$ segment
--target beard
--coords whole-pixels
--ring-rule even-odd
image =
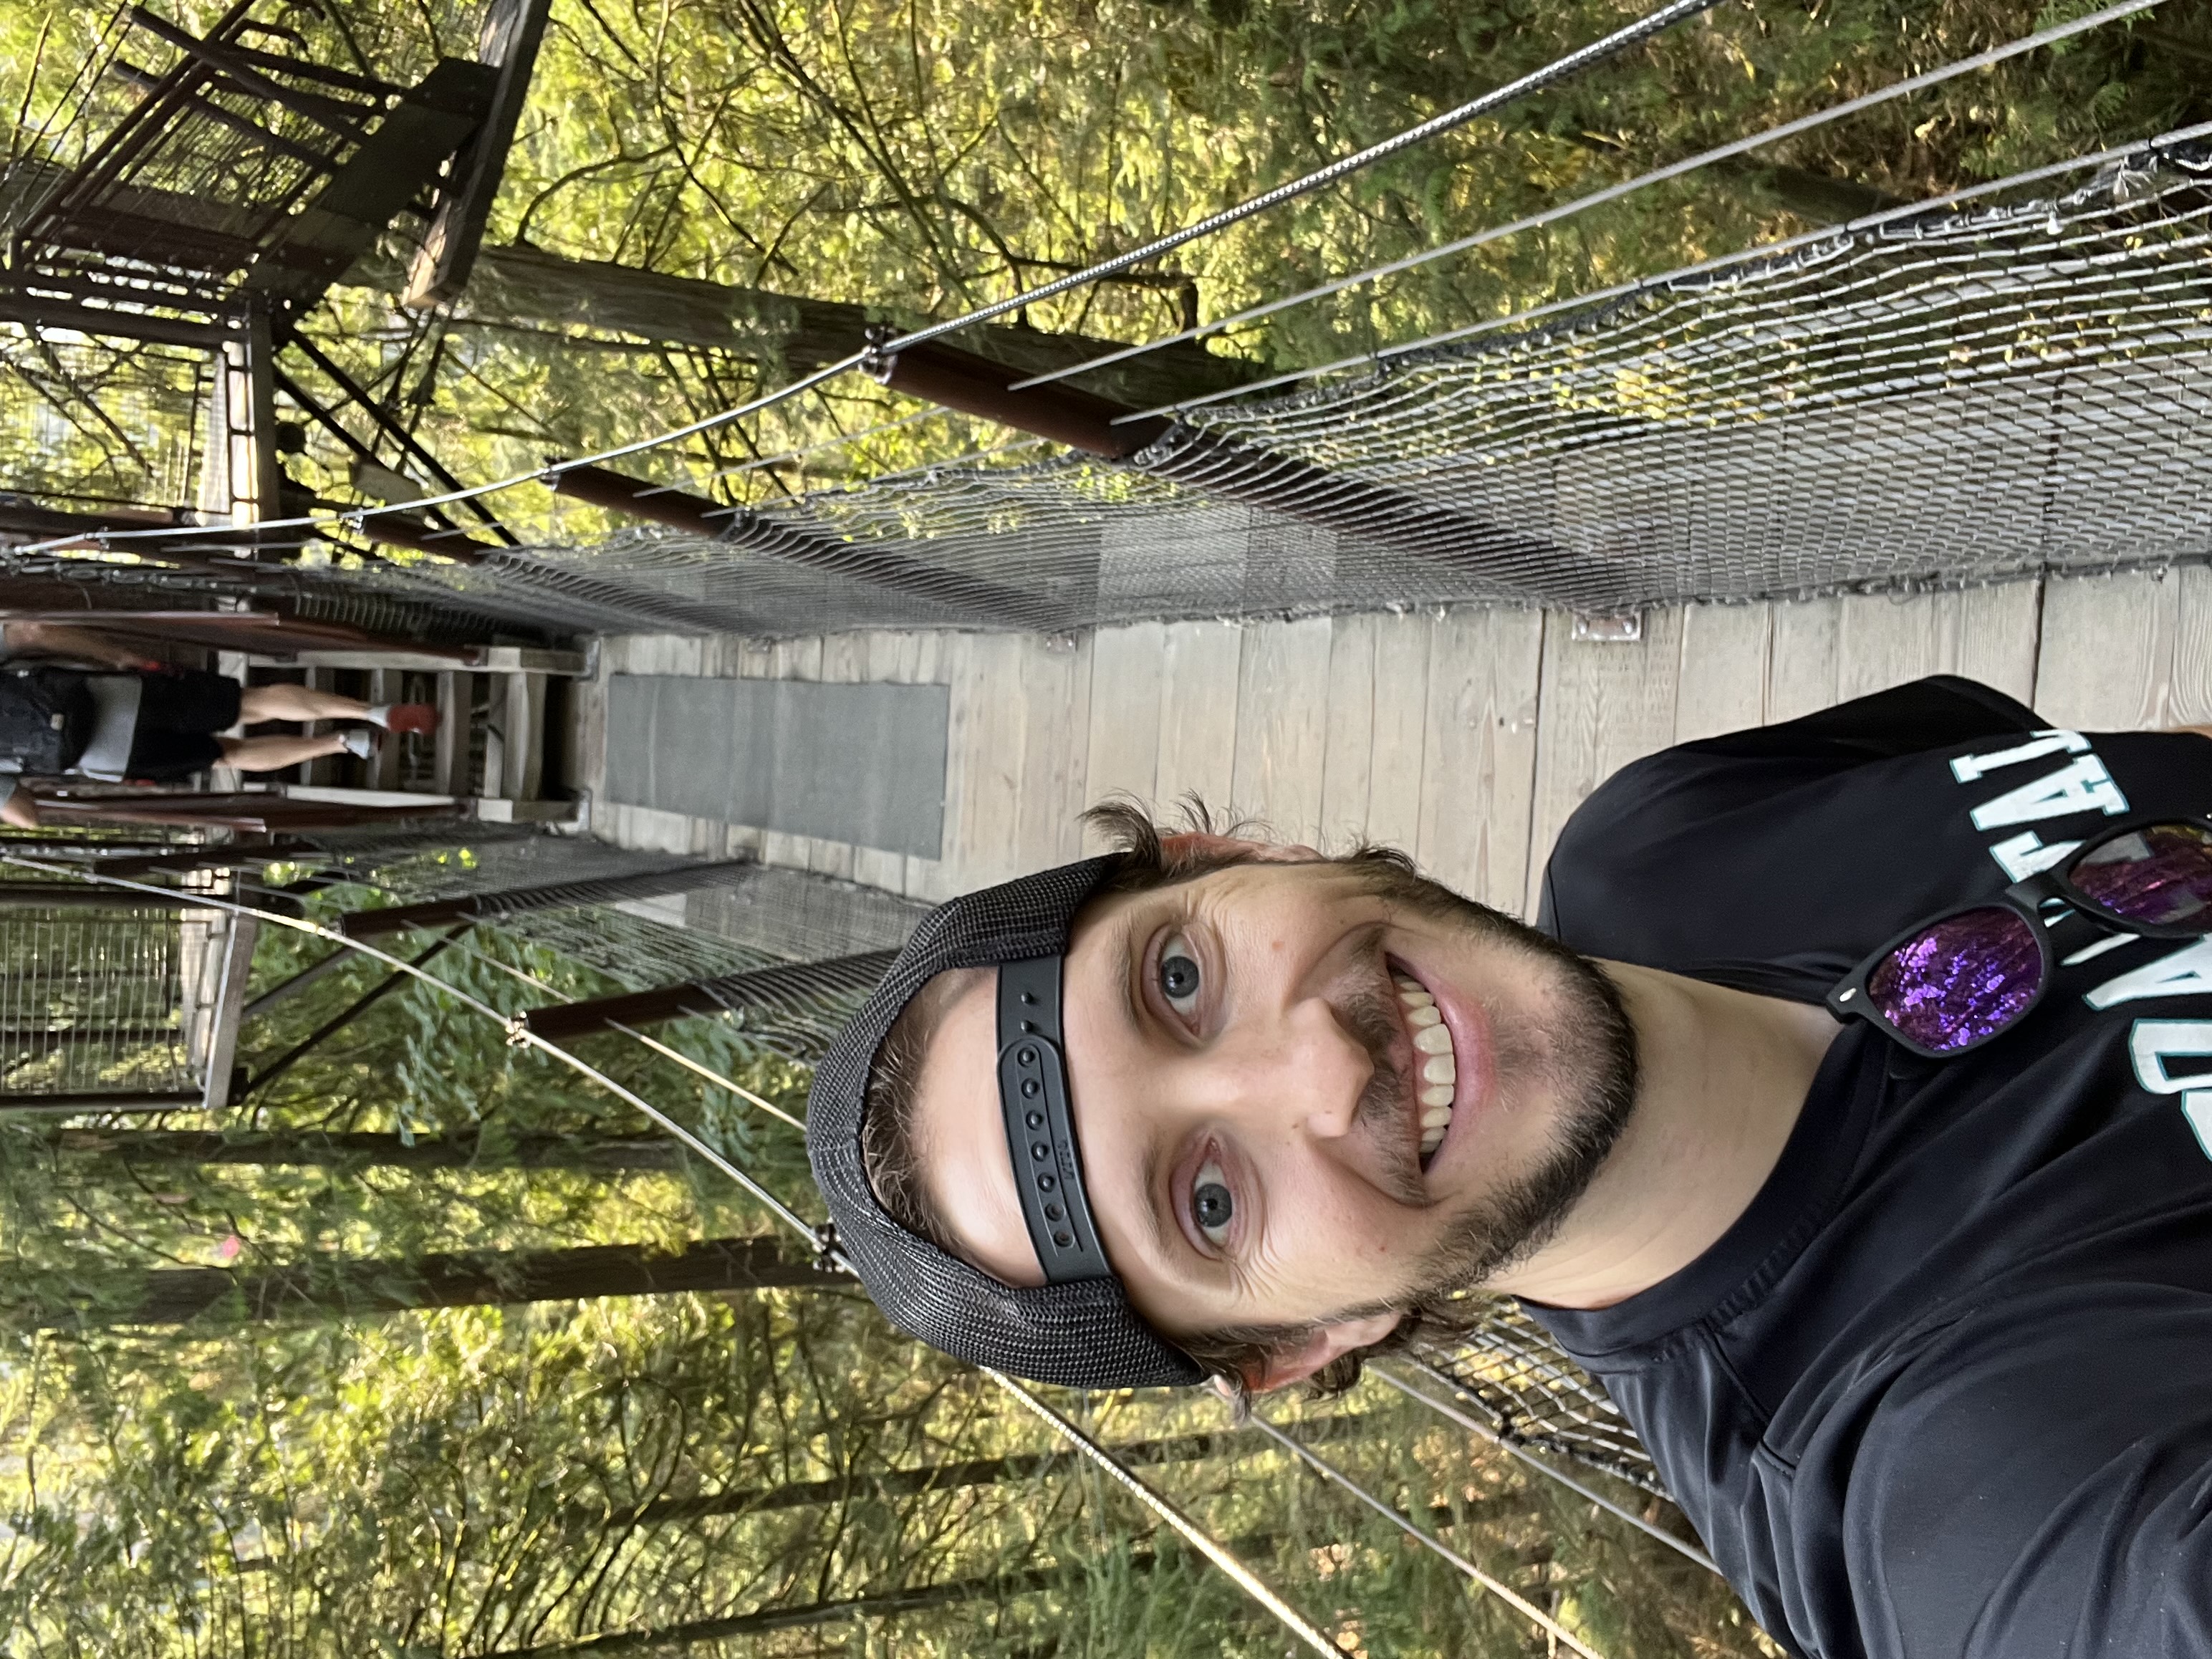
[[[1433,1307],[1524,1261],[1553,1238],[1588,1188],[1634,1113],[1638,1072],[1636,1035],[1618,988],[1595,962],[1515,918],[1456,894],[1394,857],[1370,854],[1350,860],[1370,891],[1393,907],[1453,929],[1528,963],[1551,981],[1550,1017],[1540,1024],[1492,1030],[1494,1073],[1499,1104],[1549,1096],[1556,1103],[1549,1141],[1536,1160],[1458,1212],[1419,1263],[1410,1291],[1389,1299],[1388,1307],[1402,1310]],[[1382,1121],[1401,1110],[1403,1084],[1394,1074],[1387,1080],[1378,1076],[1361,1109]],[[1404,1183],[1417,1194],[1420,1188],[1417,1165],[1402,1171]]]

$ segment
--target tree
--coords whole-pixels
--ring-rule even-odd
[[[25,1330],[98,1324],[148,1326],[306,1318],[357,1318],[400,1311],[700,1291],[850,1288],[849,1278],[784,1253],[774,1239],[710,1239],[666,1253],[635,1245],[590,1246],[556,1251],[440,1254],[408,1258],[314,1260],[247,1273],[214,1268],[143,1268],[103,1274],[92,1291],[59,1298],[33,1286],[0,1292],[0,1323]]]

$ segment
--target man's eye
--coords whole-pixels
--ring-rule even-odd
[[[1158,980],[1162,996],[1178,1014],[1188,1016],[1194,1012],[1200,986],[1200,969],[1182,934],[1172,935],[1163,946],[1158,969]]]
[[[1217,1248],[1225,1246],[1234,1209],[1233,1199],[1225,1182],[1225,1176],[1217,1163],[1210,1160],[1200,1168],[1194,1180],[1191,1200],[1192,1219],[1202,1235]]]

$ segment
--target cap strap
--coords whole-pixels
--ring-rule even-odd
[[[1027,1228],[1049,1284],[1113,1277],[1097,1238],[1085,1191],[1061,1049],[1061,957],[1054,955],[1000,963],[998,984],[999,1086],[1015,1183]]]

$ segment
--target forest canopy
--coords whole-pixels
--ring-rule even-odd
[[[575,1073],[515,1048],[459,993],[512,1014],[532,999],[630,988],[574,953],[487,927],[325,1042],[314,1036],[376,982],[365,964],[333,973],[252,1023],[242,1060],[258,1084],[237,1111],[119,1121],[0,1120],[0,1650],[33,1655],[530,1659],[605,1653],[935,1654],[1037,1659],[1281,1652],[1282,1634],[1134,1504],[967,1370],[906,1341],[762,1211]],[[1015,297],[1435,114],[1608,32],[1644,8],[1616,0],[556,0],[475,276],[447,301],[405,305],[407,234],[356,259],[299,328],[400,429],[473,483],[705,418],[852,351],[871,326],[913,325]],[[1499,223],[2091,10],[2090,0],[1731,0],[1642,48],[1280,211],[981,330],[965,342],[1014,366],[1048,366],[1190,328]],[[2211,118],[2212,0],[2171,0],[2151,13],[1583,215],[1188,343],[1097,382],[1129,401],[1166,404],[1515,313]],[[1643,1529],[1683,1524],[1651,1490],[1588,1473],[1616,1515],[1376,1387],[1339,1401],[1276,1405],[1276,1419],[1612,1659],[1775,1653],[1716,1577]],[[1169,1399],[1053,1396],[1362,1656],[1554,1652],[1540,1632],[1202,1396]],[[187,502],[204,364],[169,347],[118,352],[0,322],[0,489],[47,502]],[[958,455],[1004,437],[853,377],[635,463],[750,504]],[[135,106],[137,82],[103,73],[124,9],[0,0],[0,97],[9,112],[0,222]],[[714,1018],[671,1023],[667,1054],[604,1036],[586,1054],[818,1220],[798,1136],[714,1077],[798,1112],[807,1068]],[[474,50],[477,7],[440,0],[293,0],[267,7],[303,40],[343,35],[396,78]],[[359,503],[378,487],[333,433],[306,429],[288,464],[317,502]],[[254,961],[255,995],[307,969],[324,948],[272,929]],[[415,485],[422,469],[352,410],[348,435]],[[205,30],[213,0],[148,0],[160,15]]]
[[[1423,119],[1615,28],[1644,9],[1604,0],[1551,5],[1153,0],[976,5],[963,0],[557,0],[475,280],[455,302],[410,311],[394,303],[404,270],[392,254],[362,260],[306,329],[463,478],[498,477],[714,413],[850,349],[869,320],[915,324],[1018,295]],[[1106,283],[1025,309],[978,348],[1025,362],[1091,356],[1079,342],[1144,341],[1433,246],[2094,9],[2087,2],[1731,1],[1638,49],[1321,193]],[[1111,389],[1152,403],[1396,343],[2203,118],[2212,26],[2200,0],[2175,0],[2153,12],[1631,198],[1560,227],[1511,237],[1164,354]],[[914,413],[912,406],[850,375],[813,398],[693,441],[683,461],[747,501],[957,453],[993,436],[965,421],[933,420],[789,461],[769,458]],[[85,135],[47,127],[113,15],[12,2],[0,7],[0,94],[18,113],[10,154],[66,150]],[[347,3],[412,52],[468,50],[471,10]],[[310,483],[348,497],[349,458],[317,433]],[[15,350],[9,396],[27,412],[43,368]],[[179,20],[204,26],[213,7],[179,5]]]

